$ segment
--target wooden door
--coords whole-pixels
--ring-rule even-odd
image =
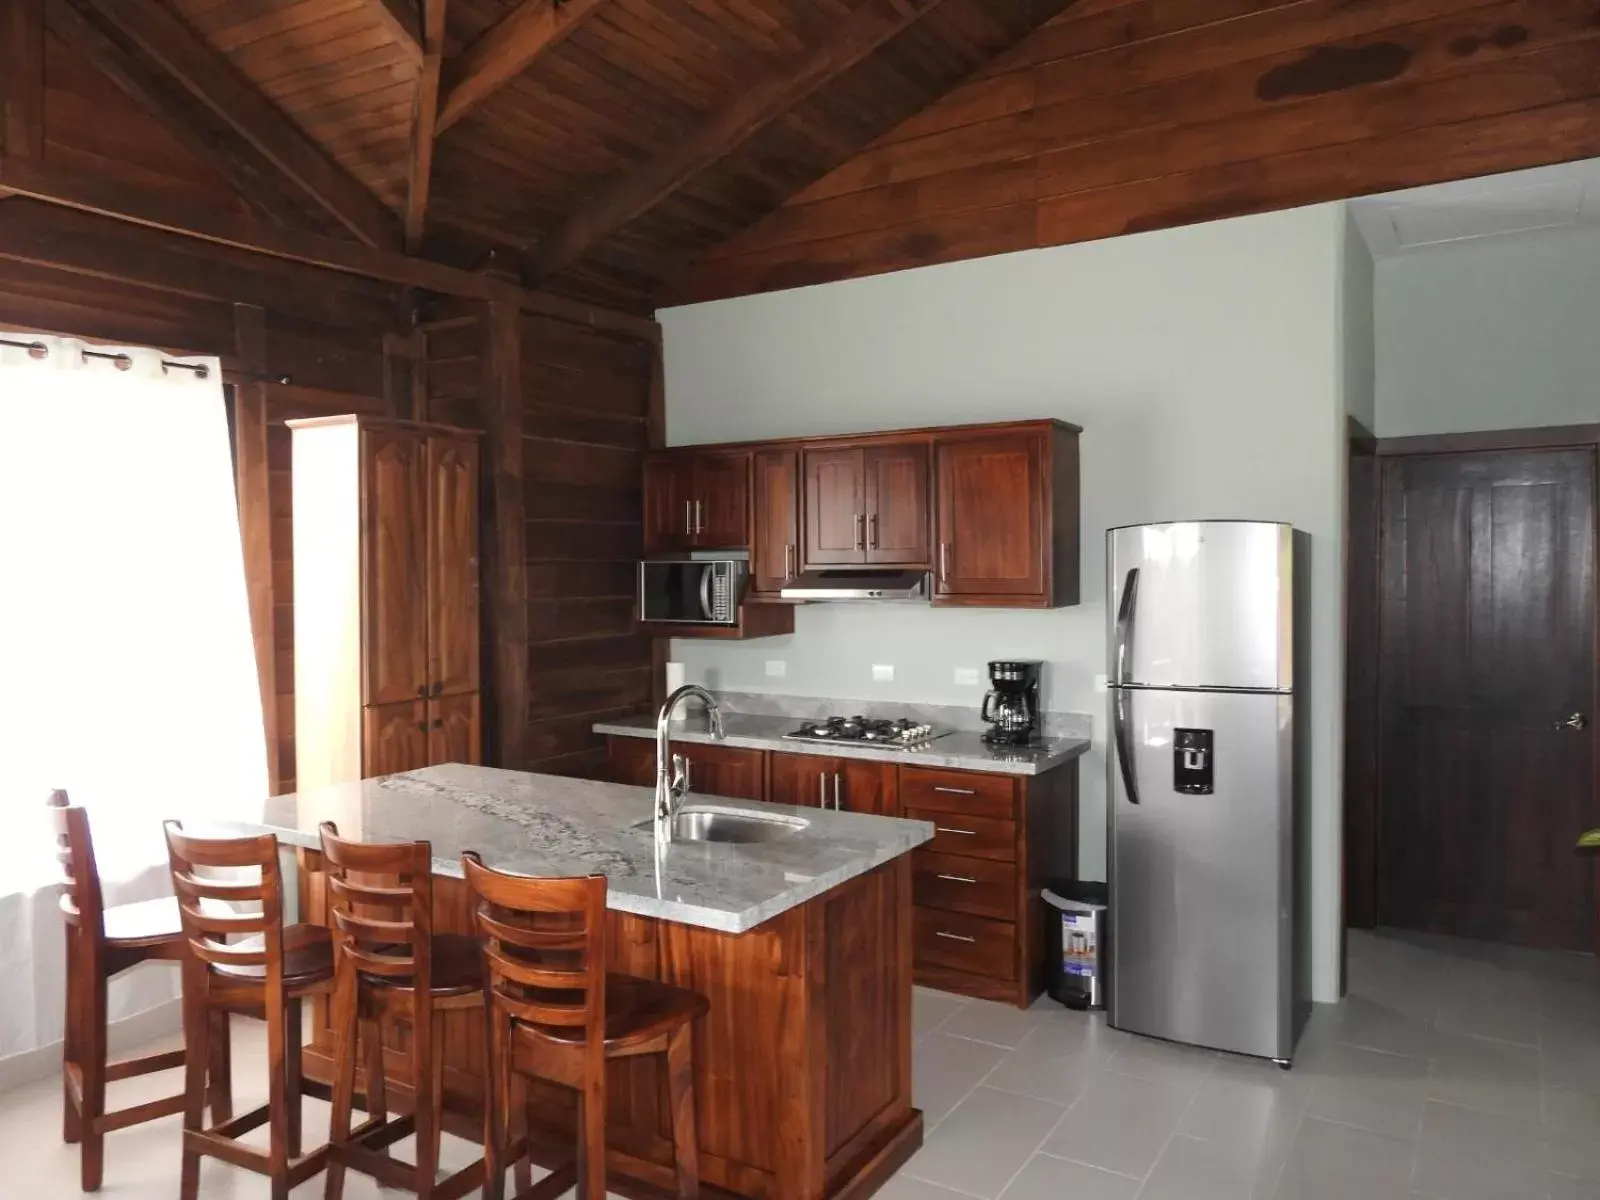
[[[429,628],[430,691],[433,695],[476,693],[480,686],[480,638],[478,486],[479,453],[475,438],[434,434],[427,437],[429,500],[427,579]]]
[[[804,560],[807,567],[864,563],[865,559],[865,534],[866,514],[863,455],[859,449],[805,451],[803,456],[804,510]]]
[[[368,705],[396,703],[424,696],[429,684],[427,578],[428,502],[428,470],[426,438],[416,431],[363,427],[361,434],[363,450],[361,503],[363,660],[363,702]]]
[[[1594,459],[1592,452],[1553,450],[1407,457],[1387,460],[1383,466],[1380,666],[1379,923],[1468,937],[1574,950],[1594,949],[1594,875],[1592,863],[1572,853],[1577,835],[1596,824],[1594,771],[1595,663]]]
[[[785,449],[758,452],[752,457],[754,524],[751,541],[751,587],[755,593],[774,594],[793,579],[799,564],[799,468],[797,451]]]
[[[651,553],[689,548],[693,543],[694,455],[678,452],[647,456],[643,473],[644,521],[644,551]]]
[[[430,764],[445,763],[481,764],[482,760],[481,699],[479,693],[444,694],[428,701],[428,759]]]
[[[690,785],[693,792],[699,795],[754,800],[766,800],[765,751],[692,743],[673,743],[672,751],[685,757],[689,762]]]
[[[924,568],[931,565],[928,484],[928,447],[923,444],[905,444],[868,448],[864,455],[867,518],[866,559],[867,563]]]
[[[948,596],[993,596],[1044,595],[1046,582],[1047,535],[1045,517],[1044,437],[1036,432],[991,436],[941,438],[935,448],[937,511],[935,562],[936,594]]]
[[[774,752],[769,754],[768,785],[768,800],[775,803],[804,807],[832,804],[832,777],[839,764],[836,759],[814,755]]]
[[[698,454],[694,461],[694,545],[708,549],[745,548],[750,543],[749,504],[750,470],[751,457],[748,453]]]
[[[421,699],[367,707],[363,711],[363,761],[362,776],[366,778],[419,769],[430,764],[428,704]]]
[[[896,764],[881,762],[843,758],[835,761],[834,768],[840,780],[840,807],[848,811],[883,816],[899,816],[896,784],[898,772]]]

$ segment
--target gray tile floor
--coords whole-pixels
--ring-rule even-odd
[[[922,990],[917,993],[916,1099],[927,1115],[927,1143],[879,1195],[889,1200],[1378,1200],[1419,1196],[1438,1200],[1600,1200],[1600,967],[1592,959],[1401,935],[1351,935],[1351,996],[1342,1004],[1317,1011],[1292,1070],[1141,1039],[1109,1029],[1102,1020],[1044,1002],[1028,1013]],[[76,1152],[59,1141],[59,1085],[47,1079],[0,1096],[0,1198],[76,1195]],[[176,1118],[111,1135],[105,1196],[122,1200],[170,1200],[176,1193]],[[241,1023],[236,1064],[241,1105],[264,1096],[259,1025]],[[220,1200],[265,1196],[264,1180],[208,1162],[202,1194]],[[161,1093],[176,1077],[114,1084],[119,1105]],[[326,1106],[308,1102],[307,1140],[326,1131]],[[473,1147],[447,1138],[447,1160],[458,1165],[473,1156]],[[371,1200],[381,1193],[353,1174],[346,1196]],[[298,1198],[322,1195],[318,1178],[295,1190]]]

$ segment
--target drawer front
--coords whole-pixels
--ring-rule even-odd
[[[913,902],[918,906],[1008,921],[1016,918],[1016,866],[1011,863],[939,853],[919,848],[913,853]]]
[[[939,853],[981,858],[1013,863],[1016,859],[1015,843],[1016,827],[1013,821],[924,809],[907,804],[903,810],[904,818],[932,822],[936,831],[933,840],[925,845],[927,849]]]
[[[902,805],[1008,820],[1015,819],[1015,780],[1010,776],[903,766],[899,775]]]
[[[1014,924],[918,907],[914,909],[914,952],[916,961],[1005,980],[1016,979],[1016,928]]]

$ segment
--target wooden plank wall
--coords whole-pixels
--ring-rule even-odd
[[[642,456],[648,442],[654,348],[647,343],[525,313],[521,322],[521,430],[527,622],[525,723],[517,747],[494,765],[597,778],[604,770],[603,741],[588,729],[596,719],[646,709],[651,699],[652,641],[633,632],[633,594],[636,562],[642,552]],[[429,418],[481,428],[484,335],[481,310],[450,304],[425,323]]]
[[[1600,155],[1600,6],[1589,0],[1080,0],[977,77],[911,119],[705,259],[662,299],[687,303],[1042,246],[1052,246]]]

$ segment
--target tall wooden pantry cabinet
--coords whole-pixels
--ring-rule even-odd
[[[476,432],[358,415],[291,421],[297,787],[303,789],[449,762],[481,762],[481,726],[478,510],[480,449]]]

